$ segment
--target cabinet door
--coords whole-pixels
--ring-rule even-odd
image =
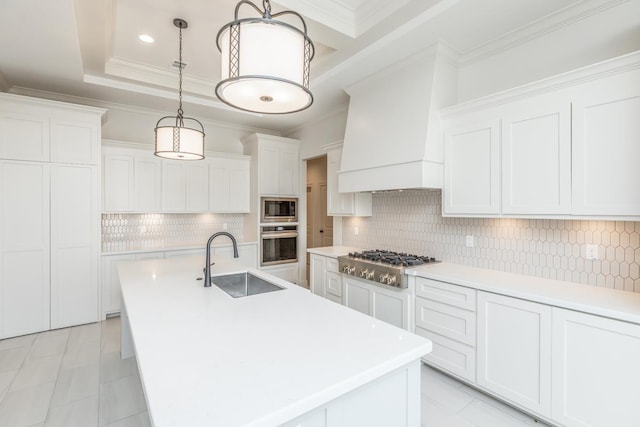
[[[51,136],[50,157],[52,162],[96,165],[99,159],[100,151],[99,135],[100,133],[100,124],[99,119],[93,122],[86,121],[51,119]]]
[[[215,158],[211,160],[210,171],[209,202],[209,209],[213,212],[230,212],[230,202],[231,196],[230,191],[231,169],[231,164],[226,159],[220,158]]]
[[[209,170],[208,163],[204,162],[200,162],[196,164],[185,164],[185,210],[188,212],[207,212],[209,207]]]
[[[331,271],[326,271],[325,282],[326,293],[327,299],[331,295],[341,298],[343,293],[342,288],[342,277],[340,273],[335,272]]]
[[[372,289],[373,304],[372,305],[372,316],[377,319],[381,320],[403,329],[410,330],[410,318],[411,314],[410,301],[411,297],[409,292],[405,290],[398,290],[390,288],[389,289],[371,285]]]
[[[291,146],[287,144],[283,144],[280,148],[280,152],[279,183],[278,194],[285,196],[297,196],[299,191],[299,150],[297,145]]]
[[[551,417],[551,308],[548,306],[484,292],[478,292],[478,313],[477,372],[479,385],[514,403],[547,417]]]
[[[517,113],[502,118],[502,214],[570,214],[571,210],[571,107],[569,102],[561,100],[541,106],[530,100],[525,103],[513,105]]]
[[[162,162],[162,208],[163,212],[184,212],[186,204],[185,191],[186,182],[184,165],[176,161],[167,160]]]
[[[262,142],[260,145],[260,152],[259,156],[260,162],[260,168],[259,172],[260,178],[259,182],[261,195],[278,195],[279,193],[280,168],[282,167],[280,163],[280,153],[277,144],[269,142]]]
[[[134,160],[133,156],[127,155],[105,154],[103,160],[103,212],[124,212],[133,211],[134,203]]]
[[[129,255],[110,255],[102,257],[101,290],[101,310],[103,318],[110,314],[119,313],[121,309],[122,300],[120,284],[117,269],[118,264],[122,262],[126,262],[134,260],[136,256],[127,254]]]
[[[640,412],[637,405],[638,387],[640,383],[640,369],[637,364],[640,359],[640,326],[628,323],[562,309],[553,308],[553,419],[563,425],[571,427],[592,427],[601,426],[634,427],[640,425]]]
[[[250,159],[234,160],[231,162],[231,166],[229,180],[229,188],[228,211],[234,213],[250,213]]]
[[[373,295],[368,286],[360,281],[344,277],[344,289],[345,293],[344,298],[344,305],[355,310],[367,315],[371,315],[373,311]]]
[[[25,115],[6,112],[0,112],[0,158],[21,160],[44,161],[48,161],[50,148],[49,141],[49,118],[33,114]]]
[[[51,328],[59,328],[98,321],[98,300],[99,222],[97,193],[97,170],[96,166],[51,165]]]
[[[49,165],[38,163],[0,161],[0,338],[4,338],[47,330],[50,326],[50,232],[49,209]]]
[[[443,192],[444,196],[444,202],[443,213],[448,214],[481,214],[488,215],[500,213],[500,154],[499,119],[475,125],[456,128],[445,133],[445,180]]]
[[[161,210],[161,184],[162,176],[161,167],[162,163],[160,159],[151,153],[141,153],[135,155],[134,166],[134,210],[137,212],[157,212]]]
[[[326,260],[324,256],[319,255],[315,254],[310,254],[310,288],[311,292],[317,295],[324,297],[326,296],[325,280],[326,276]]]
[[[640,192],[637,185],[640,181],[640,170],[636,161],[640,158],[640,102],[640,71],[636,70],[622,75],[585,85],[579,92],[573,105],[572,131],[573,137],[573,174],[572,178],[573,214],[580,215],[640,216]]]

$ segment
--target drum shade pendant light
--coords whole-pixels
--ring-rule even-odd
[[[270,1],[263,0],[263,11],[250,1],[243,0],[236,4],[234,20],[221,28],[217,36],[217,46],[221,54],[221,80],[214,89],[219,99],[230,106],[246,111],[270,114],[281,114],[297,112],[307,108],[313,103],[313,96],[309,88],[309,79],[310,63],[314,55],[314,46],[307,34],[306,24],[301,15],[293,11],[284,11],[272,14]],[[301,20],[302,30],[290,24],[273,19],[286,14],[293,15]],[[261,17],[239,18],[239,8],[245,4],[256,10]]]
[[[188,28],[188,23],[182,19],[176,18],[173,22],[179,30],[179,106],[176,116],[166,116],[161,118],[157,123],[155,129],[155,155],[164,158],[183,160],[199,160],[204,159],[204,129],[202,124],[196,119],[183,116],[182,101],[182,71],[184,67],[182,60],[182,29]]]

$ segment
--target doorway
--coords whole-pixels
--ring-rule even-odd
[[[313,159],[307,161],[307,195],[306,199],[307,211],[307,227],[306,231],[307,235],[307,248],[329,246],[333,246],[333,218],[327,215],[327,158],[325,156]],[[306,283],[310,284],[310,255],[306,252]]]

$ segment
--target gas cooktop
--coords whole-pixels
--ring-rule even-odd
[[[338,257],[340,271],[344,273],[385,285],[401,288],[407,288],[407,280],[404,272],[405,268],[418,266],[426,264],[439,262],[433,257],[376,249],[350,253],[346,256]]]

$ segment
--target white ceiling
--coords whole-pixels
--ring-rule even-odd
[[[188,65],[184,72],[185,113],[203,120],[227,121],[280,132],[290,129],[345,104],[348,98],[342,89],[357,79],[419,49],[441,41],[462,58],[516,33],[530,24],[544,22],[550,15],[592,2],[594,9],[605,0],[273,0],[273,12],[291,8],[304,15],[317,50],[312,66],[311,88],[315,97],[315,104],[308,111],[284,116],[262,116],[234,111],[215,98],[214,88],[220,76],[220,57],[215,41],[219,27],[232,20],[236,0],[53,0],[0,0],[0,15],[6,18],[0,28],[0,89],[26,88],[162,111],[174,111],[177,106],[177,71],[170,66],[178,57],[178,31],[171,21],[177,17],[187,20],[190,27],[183,31],[183,59]],[[140,33],[152,34],[156,43],[146,44],[137,39]],[[250,13],[251,9],[242,7],[243,13]]]

